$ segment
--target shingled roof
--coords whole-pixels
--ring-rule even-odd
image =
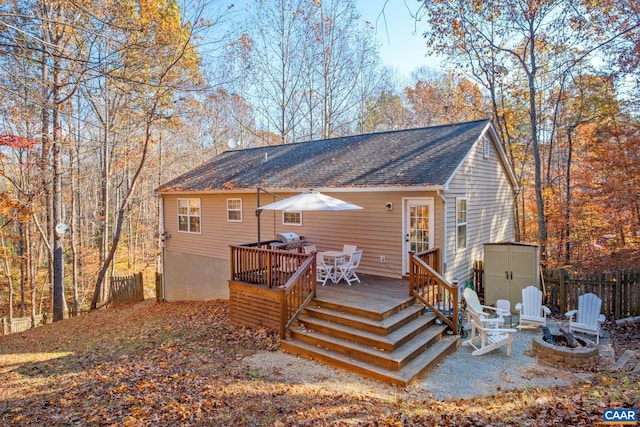
[[[303,188],[384,187],[436,186],[445,184],[489,125],[489,119],[449,125],[377,133],[224,152],[210,161],[170,181],[156,190],[161,193],[245,189],[253,189],[257,187],[289,189]]]

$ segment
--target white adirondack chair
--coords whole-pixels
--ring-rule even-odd
[[[542,291],[534,286],[530,286],[522,290],[522,302],[517,304],[515,308],[519,313],[519,322],[518,329],[522,328],[523,324],[531,324],[537,326],[546,326],[546,318],[551,313],[549,308],[543,305],[542,304]]]
[[[601,323],[605,321],[605,315],[600,313],[602,302],[602,300],[593,293],[587,293],[578,297],[578,309],[569,311],[565,314],[569,319],[569,332],[577,331],[596,336],[596,342],[599,343],[600,329]]]
[[[487,318],[496,317],[501,319],[502,325],[504,322],[503,316],[510,314],[510,313],[497,307],[482,305],[480,302],[476,292],[470,288],[465,288],[463,291],[463,295],[467,305],[467,307],[473,310],[482,318]]]
[[[461,345],[470,346],[475,349],[471,354],[474,356],[485,354],[493,350],[505,345],[507,346],[507,356],[511,356],[511,350],[513,339],[513,335],[516,331],[516,329],[496,327],[488,323],[498,319],[482,319],[476,311],[471,308],[468,311],[471,318],[471,333],[470,338]]]
[[[513,326],[512,325],[512,324],[511,301],[504,299],[499,299],[497,300],[496,301],[496,307],[501,310],[500,314],[499,314],[503,319],[505,318],[509,318],[509,327]]]

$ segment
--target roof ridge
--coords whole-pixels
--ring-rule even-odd
[[[492,121],[488,117],[483,119],[480,119],[463,122],[421,127],[398,129],[389,130],[377,132],[372,132],[368,133],[337,136],[329,138],[300,141],[271,145],[245,148],[240,150],[226,150],[222,153],[230,152],[274,149],[285,146],[290,147],[296,145],[334,141],[348,139],[356,139],[360,138],[364,139],[369,136],[411,132],[415,131],[434,130],[439,128],[456,127],[477,123],[482,123]]]

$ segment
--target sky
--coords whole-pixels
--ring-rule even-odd
[[[411,16],[411,11],[415,12],[420,4],[415,0],[357,0],[357,4],[363,18],[369,21],[375,28],[375,33],[380,45],[380,54],[385,65],[392,67],[403,77],[409,78],[412,71],[421,66],[437,68],[439,63],[436,57],[426,57],[426,42],[421,34],[425,24],[421,22],[416,23]]]

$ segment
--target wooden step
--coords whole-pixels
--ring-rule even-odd
[[[290,328],[291,338],[317,347],[321,347],[336,353],[343,354],[351,358],[357,359],[389,369],[400,369],[416,357],[431,345],[441,339],[446,328],[444,325],[433,325],[422,332],[393,351],[387,351],[371,346],[362,344],[323,333],[314,331],[310,331],[295,327]]]
[[[314,317],[319,313],[313,312],[298,316],[298,320],[305,330],[317,332],[331,337],[338,338],[390,352],[401,346],[414,337],[421,333],[435,322],[435,316],[431,314],[421,316],[413,310],[404,310],[409,312],[402,316],[398,315],[394,322],[389,318],[379,322],[370,321],[362,321],[362,318],[354,319],[348,325],[343,321],[346,317],[342,319],[335,319],[333,315],[329,317],[333,321],[325,320],[325,316],[319,317]],[[349,315],[349,319],[353,318]]]
[[[360,295],[336,294],[324,300],[316,298],[306,307],[289,330],[288,339],[281,341],[281,350],[313,359],[375,379],[395,384],[405,384],[432,368],[440,359],[455,349],[458,343],[457,336],[446,336],[447,325],[437,324],[435,315],[425,312],[423,306],[415,303],[415,299],[410,297],[385,300],[372,298],[366,294]]]
[[[310,304],[311,307],[321,307],[341,313],[354,315],[375,320],[382,320],[415,304],[415,297],[408,297],[401,300],[391,308],[371,306],[355,299],[348,299],[338,302],[338,301],[319,298],[314,299]]]
[[[332,366],[354,372],[369,378],[397,385],[407,385],[413,380],[422,376],[433,368],[441,359],[455,350],[458,344],[457,336],[444,336],[434,343],[412,360],[399,369],[389,369],[367,362],[308,343],[297,340],[285,340],[281,342],[281,350],[325,363]]]
[[[377,334],[388,334],[403,326],[413,320],[420,317],[423,311],[424,307],[418,304],[414,304],[400,311],[394,313],[382,319],[373,319],[370,315],[363,316],[358,314],[339,312],[330,308],[314,305],[313,302],[304,311],[304,315],[299,317],[300,320],[304,318],[305,322],[311,319],[321,319],[333,323],[348,326]]]

